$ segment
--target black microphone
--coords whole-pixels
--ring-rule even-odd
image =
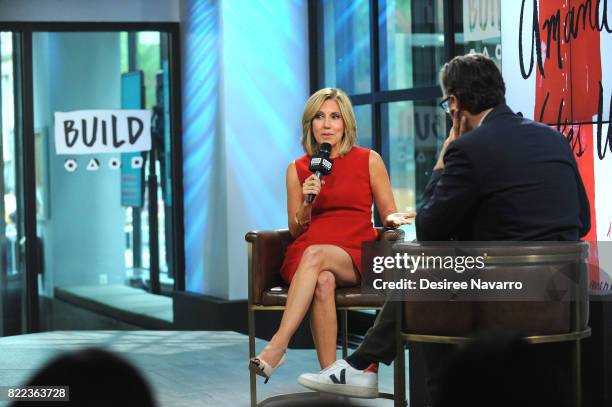
[[[310,171],[314,173],[317,177],[317,178],[321,179],[323,175],[328,175],[331,173],[333,162],[329,157],[331,153],[331,143],[322,143],[319,148],[319,153],[311,158],[310,167]],[[307,202],[311,205],[315,198],[315,194],[309,194],[307,197]]]

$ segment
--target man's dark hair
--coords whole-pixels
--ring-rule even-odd
[[[491,59],[481,54],[475,53],[456,57],[444,65],[440,72],[440,83],[446,96],[455,96],[458,100],[462,110],[466,110],[473,115],[505,103],[505,85],[500,71]]]

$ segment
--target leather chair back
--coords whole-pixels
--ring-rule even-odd
[[[404,311],[403,332],[409,334],[470,337],[482,330],[494,330],[522,336],[533,336],[563,334],[587,329],[588,323],[588,244],[584,242],[539,243],[535,242],[514,243],[508,244],[484,244],[480,247],[470,246],[474,253],[487,253],[487,267],[484,272],[489,273],[491,279],[507,280],[509,275],[520,275],[525,286],[532,279],[541,283],[542,279],[553,279],[557,273],[562,273],[565,280],[569,278],[576,283],[571,285],[573,300],[564,299],[543,301],[442,301],[404,302]],[[401,251],[401,242],[395,245]]]

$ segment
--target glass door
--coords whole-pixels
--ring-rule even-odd
[[[26,302],[26,294],[25,247],[23,191],[22,140],[23,133],[22,122],[21,41],[20,33],[0,32],[0,152],[0,206],[0,336],[16,335],[27,331]]]
[[[41,262],[44,273],[40,286],[41,300],[54,297],[59,289],[98,299],[103,295],[112,296],[113,287],[129,286],[159,294],[165,286],[173,289],[172,256],[174,249],[172,207],[171,140],[168,32],[123,32],[119,31],[51,32],[34,31],[32,37],[34,127],[37,207],[37,232],[41,242]]]

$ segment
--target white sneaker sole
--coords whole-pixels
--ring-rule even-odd
[[[357,386],[342,384],[322,383],[305,378],[299,377],[298,379],[298,383],[305,387],[316,391],[358,398],[377,398],[379,394],[378,389],[369,387]]]

